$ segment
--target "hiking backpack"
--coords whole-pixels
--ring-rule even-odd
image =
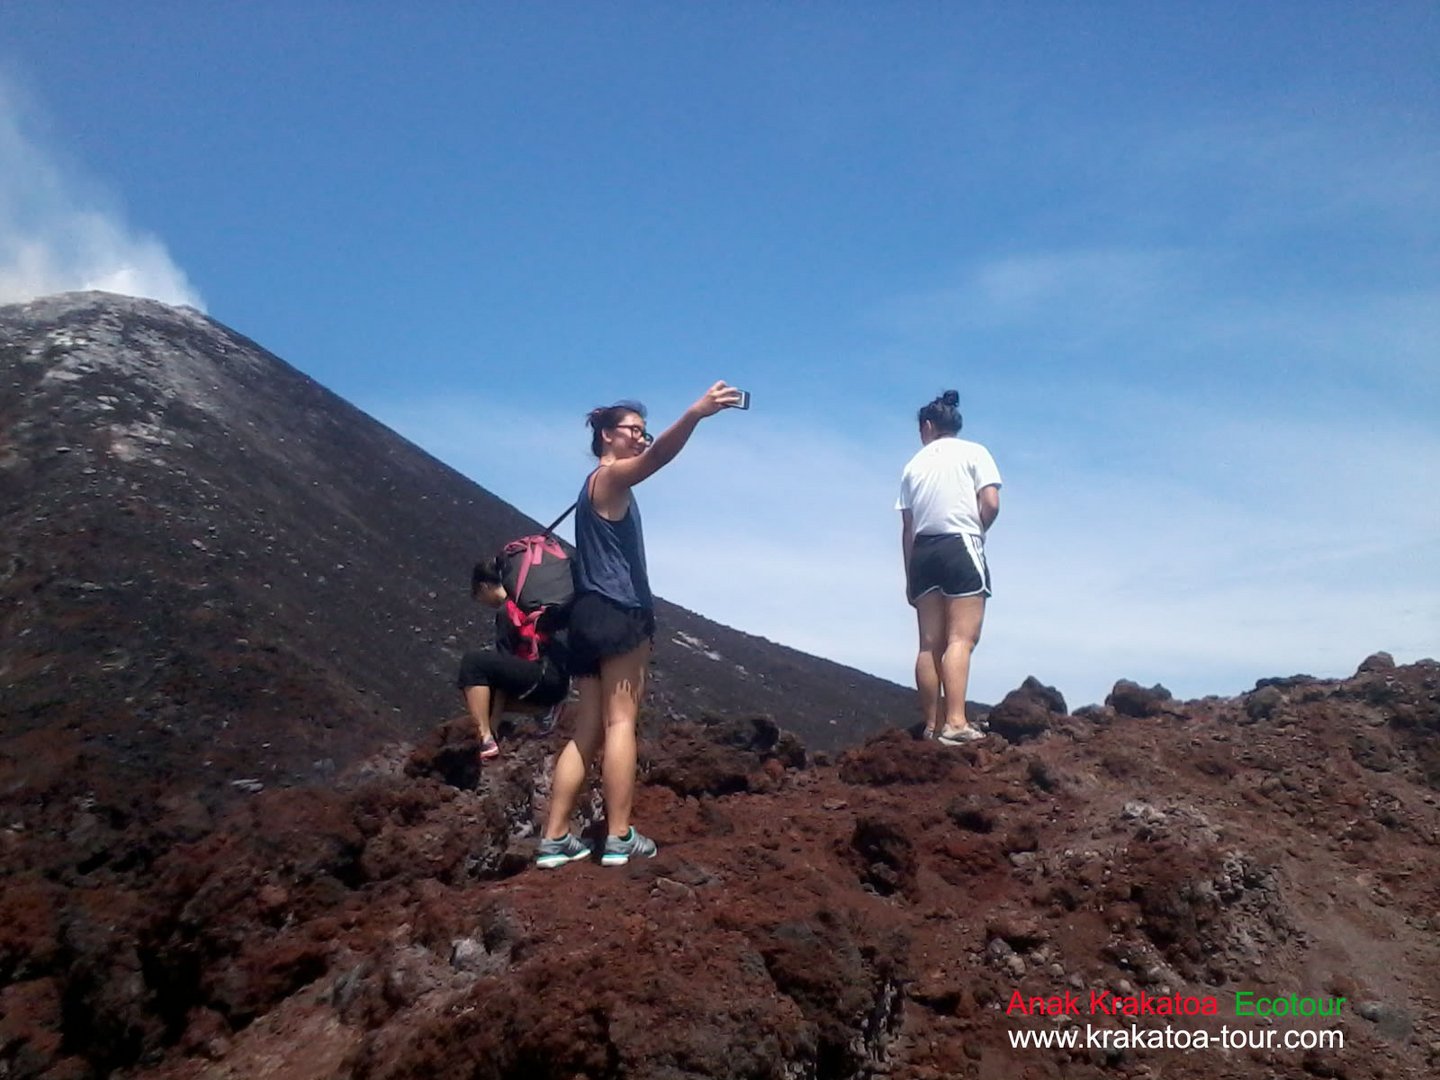
[[[574,504],[541,533],[512,540],[501,549],[502,583],[506,590],[505,613],[517,636],[515,654],[519,659],[533,661],[539,659],[542,647],[550,637],[539,629],[539,621],[546,612],[570,604],[574,591],[570,559],[563,546],[551,534],[575,508]]]

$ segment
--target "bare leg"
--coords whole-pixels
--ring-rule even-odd
[[[492,706],[492,697],[491,688],[487,686],[473,686],[464,689],[464,696],[469,713],[475,723],[479,741],[483,742],[493,737],[493,731],[491,722]]]
[[[464,695],[468,710],[476,725],[479,741],[483,742],[494,737],[494,721],[504,713],[507,704],[505,694],[486,686],[475,686],[465,689]]]
[[[551,799],[544,836],[559,840],[568,834],[572,815],[590,765],[604,738],[601,679],[597,677],[583,677],[578,680],[579,696],[575,709],[575,735],[565,746],[557,757],[552,784]]]
[[[985,598],[981,596],[945,599],[945,645],[940,667],[946,705],[945,731],[952,734],[968,727],[965,709],[971,655],[980,638],[985,608]]]
[[[936,590],[918,597],[915,604],[919,631],[919,647],[915,670],[920,709],[924,723],[924,735],[927,739],[935,734],[942,696],[941,660],[945,650],[945,609],[943,596]]]
[[[638,756],[636,730],[639,707],[642,700],[651,645],[648,640],[629,652],[603,661],[601,675],[605,717],[603,759],[603,780],[608,834],[619,837],[628,834],[633,803]]]

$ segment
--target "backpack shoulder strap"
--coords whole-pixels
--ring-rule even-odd
[[[558,517],[548,526],[543,530],[541,535],[548,536],[573,512],[578,508],[578,501],[573,503]]]

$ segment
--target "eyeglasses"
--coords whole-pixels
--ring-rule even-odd
[[[647,445],[654,443],[654,436],[647,431],[644,426],[636,424],[616,424],[614,428],[626,430],[631,433],[632,437],[642,441]]]

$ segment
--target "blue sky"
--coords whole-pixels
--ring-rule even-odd
[[[640,397],[661,428],[716,377],[752,390],[754,409],[707,420],[684,457],[641,489],[654,582],[661,594],[724,622],[906,682],[913,665],[913,616],[902,600],[894,488],[916,441],[914,410],[946,387],[960,390],[968,435],[990,446],[1007,481],[989,552],[996,583],[970,696],[995,701],[1030,673],[1060,688],[1073,706],[1101,699],[1117,677],[1164,683],[1181,696],[1239,693],[1263,675],[1343,675],[1377,648],[1407,660],[1440,653],[1440,245],[1440,9],[1432,4],[455,4],[299,3],[9,5],[0,42],[0,299],[99,286],[203,307],[539,519],[567,505],[587,467],[584,411],[620,397]]]

